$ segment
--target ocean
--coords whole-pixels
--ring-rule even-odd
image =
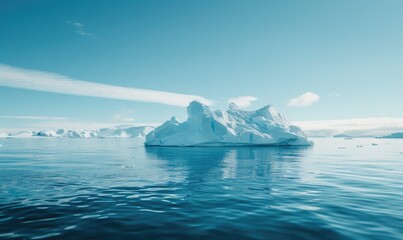
[[[40,138],[36,139],[0,139],[0,239],[277,239],[403,239],[403,139],[356,139],[316,138],[312,147],[157,147],[144,148],[142,139],[63,139]]]

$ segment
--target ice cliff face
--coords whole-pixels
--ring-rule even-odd
[[[239,110],[235,104],[230,104],[229,109],[225,112],[220,110],[214,111],[207,106],[193,100],[189,105],[187,109],[188,118],[185,122],[179,123],[175,117],[158,127],[153,131],[146,135],[145,146],[215,146],[262,145],[310,145],[312,144],[300,128],[288,122],[285,117],[278,113],[273,106],[269,105],[255,111],[247,111]]]

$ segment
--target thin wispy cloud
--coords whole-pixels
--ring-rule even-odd
[[[238,96],[240,97],[232,98],[228,99],[228,103],[235,103],[238,107],[243,108],[243,107],[247,107],[251,106],[252,102],[258,100],[256,97],[250,96]]]
[[[69,118],[61,117],[43,116],[0,116],[0,118],[5,119],[11,119],[28,120],[66,120]]]
[[[74,27],[75,28],[75,32],[80,35],[90,37],[88,36],[93,36],[93,34],[87,31],[84,25],[85,24],[79,23],[81,22],[76,22],[68,20],[65,21],[65,22],[70,25]]]
[[[311,105],[316,102],[320,100],[320,96],[312,92],[307,92],[303,94],[294,98],[290,99],[287,104],[288,106],[297,107],[306,107]]]
[[[332,92],[327,95],[330,97],[339,97],[342,95],[340,93],[336,92]]]
[[[200,96],[145,89],[124,87],[77,80],[58,74],[33,70],[18,68],[6,65],[0,64],[0,86],[49,92],[56,93],[103,98],[116,99],[133,101],[159,103],[168,105],[186,107],[191,101],[196,100],[208,105],[213,105],[214,101],[205,98]]]
[[[380,136],[387,135],[394,132],[403,132],[403,118],[393,118],[379,117],[377,118],[357,118],[351,119],[329,120],[305,121],[299,121],[293,122],[299,126],[310,136],[323,136],[330,137],[341,133],[354,136]]]

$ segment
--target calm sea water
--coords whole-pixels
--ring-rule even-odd
[[[350,140],[338,139],[314,139],[316,145],[312,147],[258,147],[145,148],[138,139],[1,139],[0,146],[0,239],[154,239],[158,238],[171,239],[347,239],[403,239],[403,140],[359,139]]]

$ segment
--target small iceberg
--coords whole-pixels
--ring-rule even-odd
[[[231,103],[227,111],[213,110],[199,102],[193,100],[187,108],[188,119],[181,123],[174,117],[164,123],[146,135],[145,145],[148,146],[267,146],[271,145],[284,146],[308,146],[314,143],[307,139],[306,134],[297,126],[293,125],[282,115],[276,111],[271,104],[255,111],[248,111],[240,110],[235,104]]]

